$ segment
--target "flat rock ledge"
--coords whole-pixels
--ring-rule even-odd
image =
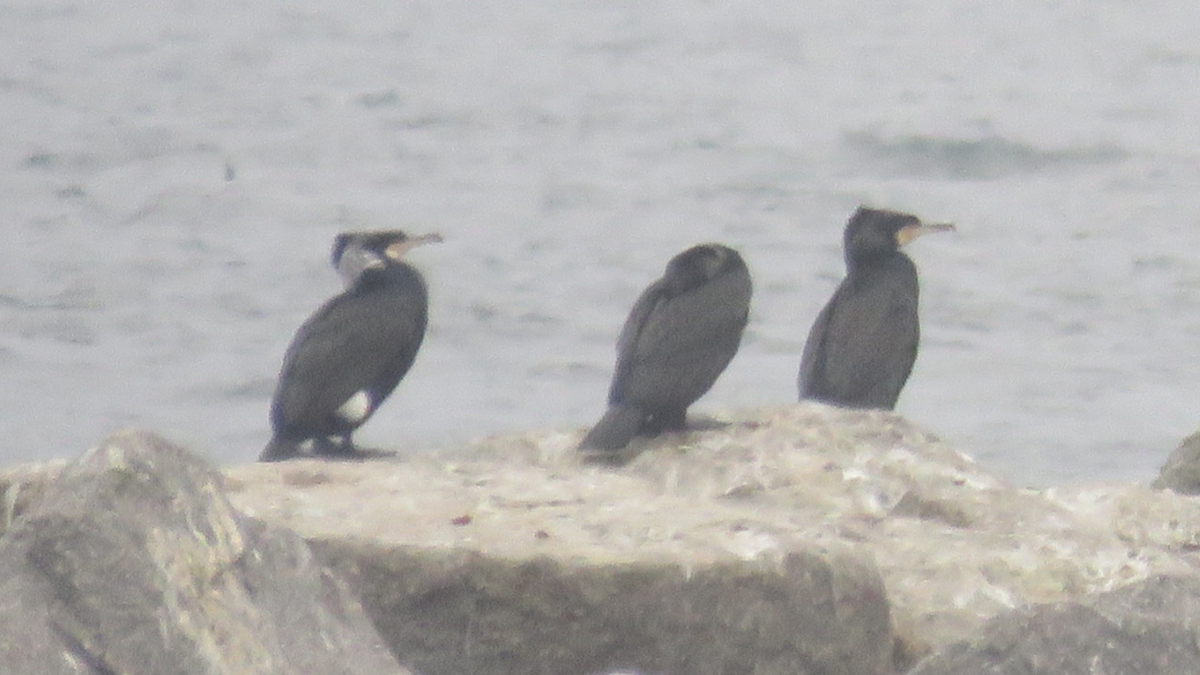
[[[304,538],[318,559],[357,592],[368,615],[398,661],[425,675],[636,672],[649,675],[963,673],[1186,673],[1200,636],[1200,501],[1125,483],[1026,490],[999,480],[934,436],[891,413],[841,410],[812,403],[731,413],[713,421],[722,426],[639,442],[636,457],[620,468],[584,463],[574,448],[580,432],[488,437],[464,449],[359,463],[306,460],[227,469],[227,497],[238,511]],[[14,533],[54,488],[56,466],[22,467],[0,476],[0,526],[11,521]]]

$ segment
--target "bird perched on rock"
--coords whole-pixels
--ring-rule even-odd
[[[811,399],[851,408],[893,409],[915,361],[919,339],[918,297],[919,291],[917,272],[912,260],[899,249],[923,233],[953,230],[952,224],[924,224],[915,216],[899,212],[860,207],[851,217],[845,229],[843,243],[847,274],[812,326],[801,359],[798,381],[800,400]]]
[[[623,448],[638,434],[651,434],[683,428],[687,407],[708,391],[737,352],[748,316],[752,287],[749,272],[737,250],[718,244],[703,244],[688,249],[671,259],[663,276],[645,289],[630,312],[617,342],[618,357],[608,396],[608,411],[583,439],[579,449],[614,452]]]
[[[401,259],[409,249],[422,244],[442,241],[439,234],[411,236],[399,230],[342,233],[333,245],[332,263],[343,276],[347,288],[326,302],[298,329],[284,357],[270,412],[273,437],[259,457],[260,461],[286,460],[299,454],[301,445],[311,439],[315,455],[350,456],[359,452],[354,446],[350,435],[370,418],[411,367],[424,337],[427,321],[427,291],[421,273]]]

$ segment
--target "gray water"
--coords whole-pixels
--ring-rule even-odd
[[[409,450],[450,446],[497,431],[584,427],[601,414],[618,330],[634,298],[676,252],[699,241],[722,241],[742,250],[757,284],[750,327],[738,357],[696,411],[793,402],[797,362],[808,327],[843,273],[839,233],[860,202],[958,223],[958,234],[921,239],[909,249],[922,271],[924,345],[898,410],[1019,484],[1150,477],[1181,437],[1200,427],[1200,126],[1200,4],[1182,1],[867,2],[502,0],[214,2],[0,1],[0,366],[0,464],[75,455],[118,427],[148,426],[227,464],[252,460],[268,437],[267,408],[281,354],[298,324],[340,284],[326,262],[330,239],[340,229],[386,227],[442,232],[447,242],[413,253],[431,288],[431,328],[413,371],[359,437],[363,443]]]

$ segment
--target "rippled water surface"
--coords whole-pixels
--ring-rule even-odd
[[[342,228],[392,227],[443,232],[447,242],[413,253],[431,284],[430,334],[411,374],[360,436],[364,443],[406,449],[447,446],[500,430],[583,427],[601,414],[617,331],[634,298],[674,253],[698,241],[718,240],[740,248],[753,270],[756,289],[750,328],[740,354],[698,411],[793,401],[796,366],[808,326],[841,277],[840,228],[858,203],[902,209],[960,226],[957,235],[923,238],[909,251],[922,269],[924,344],[899,410],[1018,483],[1149,478],[1181,437],[1200,427],[1200,134],[1195,112],[1200,106],[1200,5],[1180,0],[946,3],[663,1],[209,2],[0,1],[0,400],[2,463],[74,455],[119,426],[149,426],[227,463],[251,461],[267,438],[266,409],[282,352],[298,324],[340,284],[325,260],[332,236]]]

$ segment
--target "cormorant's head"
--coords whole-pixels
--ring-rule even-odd
[[[667,265],[666,277],[678,291],[697,286],[738,265],[744,265],[739,254],[734,250],[721,244],[701,244],[690,248],[675,256]]]
[[[913,215],[894,211],[859,207],[848,222],[844,234],[844,254],[848,265],[861,260],[891,255],[918,236],[930,232],[954,230],[954,224],[938,223],[925,224]]]
[[[400,230],[378,230],[374,231],[357,231],[340,233],[335,237],[331,253],[331,263],[338,271],[347,286],[351,284],[367,269],[380,269],[393,262],[398,262],[409,249],[422,244],[441,242],[442,238],[439,234],[433,233],[415,236],[411,236]]]

